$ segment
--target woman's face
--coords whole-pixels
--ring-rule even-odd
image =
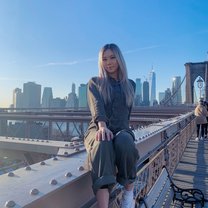
[[[114,54],[111,49],[108,49],[104,51],[102,59],[103,66],[109,76],[115,79],[118,79],[118,70],[119,66],[116,58]]]

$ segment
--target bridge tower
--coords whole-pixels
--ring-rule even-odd
[[[205,100],[208,100],[208,61],[204,61],[206,62],[191,63],[187,63],[185,64],[186,72],[186,103],[189,104],[193,104],[194,102],[194,83],[197,77],[200,76],[204,80],[205,84]]]

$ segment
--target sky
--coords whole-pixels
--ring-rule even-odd
[[[65,98],[71,91],[72,82],[76,84],[76,89],[82,83],[87,83],[90,78],[98,75],[98,66],[97,62],[99,49],[107,43],[115,43],[120,47],[125,59],[128,71],[128,76],[132,79],[141,78],[142,82],[148,78],[149,72],[153,69],[156,74],[156,93],[165,91],[168,87],[171,88],[171,81],[174,76],[181,76],[182,80],[185,75],[185,68],[184,64],[188,62],[203,62],[208,60],[208,0],[103,0],[105,1],[96,0],[0,0],[0,107],[8,107],[12,102],[12,95],[13,91],[16,87],[23,89],[23,83],[30,82],[34,82],[42,86],[42,93],[44,87],[52,87],[54,97],[58,97]]]

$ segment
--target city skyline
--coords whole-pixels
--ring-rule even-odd
[[[175,1],[160,0],[156,2],[152,0],[144,2],[141,0],[135,2],[115,1],[110,1],[100,2],[93,0],[88,0],[82,3],[70,0],[57,3],[57,1],[45,1],[35,0],[29,1],[24,0],[20,1],[0,1],[0,68],[1,72],[0,77],[0,107],[8,107],[12,101],[12,91],[16,88],[22,88],[23,83],[28,82],[34,82],[40,84],[44,87],[52,87],[53,91],[54,97],[66,97],[70,91],[72,83],[76,83],[77,86],[83,83],[87,83],[90,78],[98,75],[97,58],[99,50],[104,44],[114,42],[121,48],[127,65],[129,78],[135,80],[140,77],[143,81],[148,78],[148,73],[153,69],[157,75],[157,99],[159,92],[164,92],[167,88],[171,88],[171,78],[180,75],[182,80],[185,75],[185,69],[184,64],[188,62],[203,62],[207,60],[208,41],[207,37],[208,31],[208,2],[204,0],[200,1],[193,0]]]
[[[86,88],[86,84],[82,83],[80,85],[76,85],[76,83],[72,83],[71,90],[63,97],[57,96],[53,96],[53,92],[54,90],[52,87],[42,86],[41,83],[31,82],[26,82],[25,84],[24,82],[22,88],[17,87],[13,90],[12,95],[12,101],[8,107],[21,108],[20,106],[24,107],[24,109],[27,105],[22,104],[23,100],[23,94],[25,93],[25,89],[27,89],[27,97],[30,96],[33,100],[34,96],[35,92],[29,93],[28,89],[24,87],[27,85],[30,86],[39,86],[39,91],[40,97],[39,104],[46,108],[50,107],[48,100],[55,99],[61,99],[66,101],[66,103],[70,102],[72,104],[66,104],[66,107],[74,107],[77,105],[73,103],[75,98],[73,97],[76,96],[78,97],[75,99],[81,100],[83,106],[80,107],[83,107],[87,105],[88,104],[83,104],[84,100],[83,102],[81,95],[87,97],[85,93],[80,91],[81,88],[84,87]],[[135,94],[135,98],[136,100],[137,95],[141,94],[141,102],[142,102],[144,98],[144,97],[148,96],[144,95],[143,88],[146,83],[151,86],[152,79],[144,79],[143,82],[141,78],[136,78],[135,82],[136,86]],[[149,102],[150,102],[152,98],[152,102],[155,100],[155,98],[151,96],[151,91],[155,91],[156,89],[156,79],[154,81],[154,87],[150,90],[150,86],[148,92]],[[158,91],[158,95],[156,96],[156,100],[158,103],[159,101],[159,93],[162,93]],[[150,74],[153,73],[155,78],[156,78],[156,75],[154,71],[151,71]],[[17,99],[18,103],[22,103],[18,105],[19,107],[15,106]],[[152,106],[154,104],[153,103],[149,103],[148,105]],[[170,89],[168,86],[163,93],[168,89]],[[140,80],[140,83],[137,83],[137,80]],[[138,88],[140,88],[140,92],[137,91]],[[34,108],[39,106],[35,104]],[[33,104],[34,100],[31,104],[32,106]],[[79,106],[80,108],[79,103],[76,104]],[[45,97],[47,97],[46,99],[45,101]],[[175,77],[171,78],[174,79]],[[172,84],[174,83],[169,83]]]

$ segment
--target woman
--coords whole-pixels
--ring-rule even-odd
[[[198,140],[202,140],[204,139],[204,135],[207,122],[207,118],[208,114],[206,107],[205,108],[203,100],[200,99],[199,103],[195,109],[196,122],[197,128],[197,136],[195,140],[198,141]]]
[[[133,201],[133,183],[136,177],[136,164],[138,157],[138,152],[134,143],[134,135],[129,126],[129,120],[132,106],[134,99],[135,83],[131,80],[128,79],[125,62],[121,52],[117,45],[113,44],[107,44],[99,51],[99,76],[91,79],[88,84],[88,103],[91,111],[92,119],[85,135],[85,145],[87,150],[93,185],[92,187],[97,199],[98,208],[107,208],[109,203],[109,192],[114,184],[117,182],[124,186],[124,190],[121,208],[131,208]]]

